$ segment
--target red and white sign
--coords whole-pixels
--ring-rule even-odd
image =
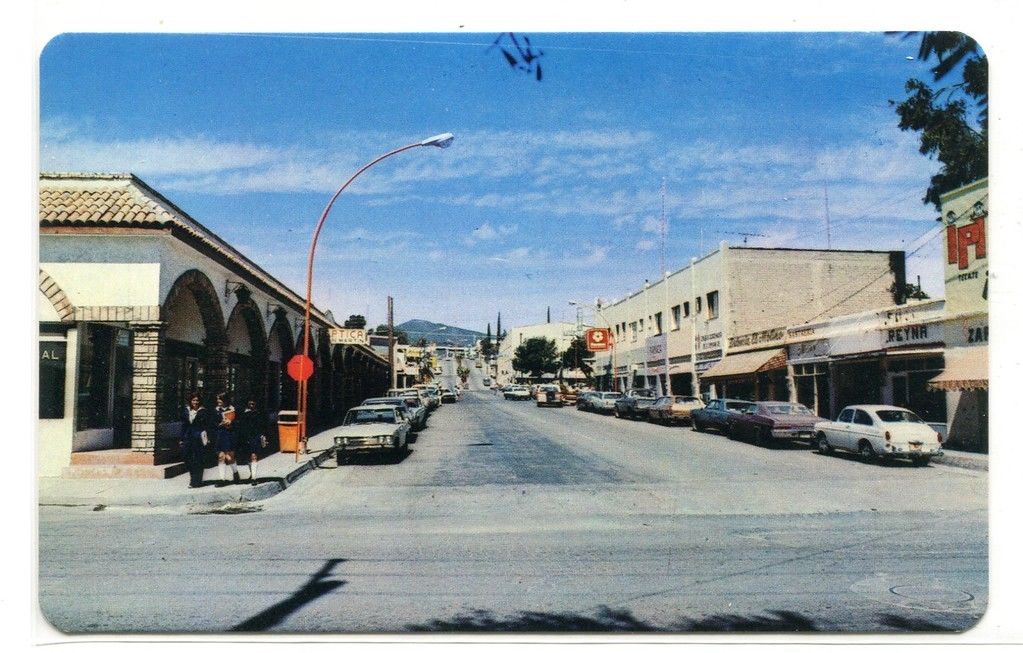
[[[586,344],[588,351],[593,352],[607,351],[611,348],[612,344],[610,329],[604,328],[591,328],[586,331]]]

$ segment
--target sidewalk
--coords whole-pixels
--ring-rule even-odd
[[[944,449],[944,456],[932,459],[932,464],[940,464],[976,470],[988,471],[988,454],[964,452]]]
[[[108,506],[142,506],[146,507],[175,506],[190,508],[216,507],[228,504],[262,500],[271,497],[284,490],[307,472],[330,460],[333,454],[333,429],[329,429],[309,438],[307,454],[300,454],[297,461],[294,453],[275,453],[258,462],[257,485],[252,485],[248,478],[248,466],[239,464],[242,481],[222,487],[215,486],[218,476],[217,467],[205,469],[203,487],[195,489],[188,488],[189,476],[184,474],[168,479],[92,479],[40,478],[38,488],[38,505],[43,506],[87,506],[96,509]]]

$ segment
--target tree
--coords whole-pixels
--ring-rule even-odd
[[[558,370],[560,358],[557,351],[557,347],[554,340],[542,338],[529,338],[516,348],[512,363],[513,369],[519,372],[525,372],[531,377],[539,378],[546,373],[553,373]]]
[[[961,32],[926,32],[922,34],[918,56],[923,62],[936,57],[937,63],[931,70],[934,82],[940,82],[955,70],[961,71],[962,82],[934,89],[922,80],[911,79],[906,82],[907,98],[900,103],[890,100],[899,118],[899,129],[920,132],[920,152],[930,158],[937,158],[942,165],[938,173],[932,176],[923,201],[940,208],[940,195],[986,176],[988,172],[988,60],[975,40]]]
[[[480,355],[484,360],[490,358],[493,354],[493,345],[490,325],[488,322],[487,329],[486,338],[480,342]]]
[[[407,333],[400,329],[395,328],[393,331],[393,336],[395,339],[396,344],[407,345],[410,343]],[[380,324],[372,331],[376,335],[382,335],[386,336],[388,333],[388,328],[386,324]]]
[[[588,380],[590,378],[593,368],[586,360],[593,360],[594,354],[587,349],[585,338],[581,337],[576,337],[565,352],[561,354],[561,367],[564,369],[578,369],[582,371]]]
[[[351,328],[362,329],[366,327],[367,322],[365,317],[357,314],[349,315],[349,318],[345,320],[344,325],[345,328]]]

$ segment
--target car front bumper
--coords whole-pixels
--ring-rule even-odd
[[[779,429],[773,429],[771,432],[772,437],[779,439],[786,439],[795,440],[799,439],[812,440],[814,436],[814,432],[811,426],[807,428]]]

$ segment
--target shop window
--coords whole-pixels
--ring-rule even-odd
[[[39,419],[64,419],[66,365],[66,341],[41,341],[40,346],[39,392]]]
[[[202,361],[203,347],[189,343],[167,340],[165,348],[164,364],[161,369],[161,380],[163,391],[161,411],[167,420],[179,420],[189,395],[193,392],[203,392],[204,386],[205,369]],[[210,398],[203,396],[203,401],[208,402]]]
[[[671,330],[679,330],[680,326],[681,318],[680,319],[681,305],[676,305],[671,308]]]
[[[712,291],[707,296],[708,319],[714,319],[718,317],[718,299],[719,295],[718,291]]]
[[[111,397],[112,361],[114,338],[113,330],[103,325],[86,324],[82,330],[82,335],[79,362],[76,431],[98,428],[108,428],[112,425],[110,401]]]

